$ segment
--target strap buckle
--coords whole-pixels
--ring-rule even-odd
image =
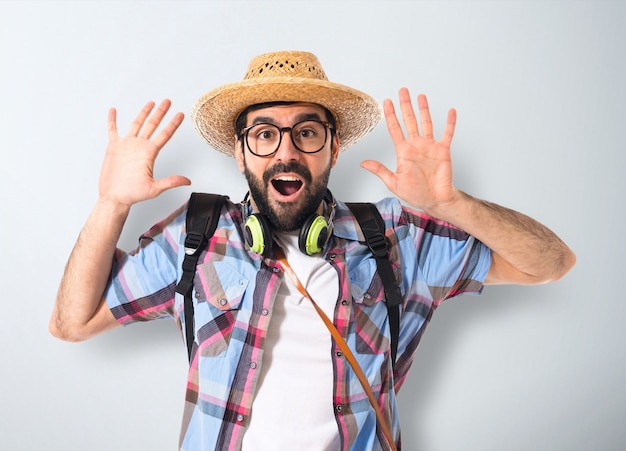
[[[204,242],[205,238],[204,234],[195,232],[188,232],[188,233],[185,239],[184,247],[185,251],[185,254],[190,255],[195,255],[201,248]]]
[[[386,257],[387,253],[387,244],[385,236],[381,233],[376,233],[371,235],[367,241],[368,246],[374,255],[374,256],[378,258],[382,258]]]

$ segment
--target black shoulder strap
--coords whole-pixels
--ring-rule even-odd
[[[186,220],[185,256],[182,265],[183,273],[175,291],[184,296],[185,333],[188,355],[190,362],[194,340],[194,329],[192,291],[197,262],[202,251],[215,231],[226,196],[203,193],[192,193],[188,205]]]
[[[387,241],[385,237],[385,224],[377,208],[372,203],[346,203],[359,223],[367,244],[375,257],[378,271],[383,283],[390,324],[391,342],[391,351],[392,361],[395,366],[399,336],[400,314],[402,306],[402,299],[401,292],[397,283],[390,260],[388,258],[388,252]]]

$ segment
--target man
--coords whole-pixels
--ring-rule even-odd
[[[389,426],[396,446],[401,442],[395,394],[405,380],[419,339],[436,306],[445,299],[466,292],[481,292],[483,284],[507,283],[532,284],[558,280],[573,266],[576,257],[554,233],[527,216],[469,196],[453,186],[450,151],[457,116],[450,110],[442,140],[435,141],[426,96],[418,96],[420,127],[407,89],[400,90],[399,103],[405,129],[404,133],[391,100],[384,101],[384,116],[398,159],[395,173],[376,161],[364,161],[361,166],[377,175],[406,206],[391,198],[376,204],[385,222],[391,262],[403,296],[401,325],[395,365],[390,357],[390,332],[381,279],[355,219],[348,208],[327,190],[328,177],[340,153],[374,128],[380,117],[380,108],[373,98],[357,90],[328,81],[316,56],[305,52],[278,52],[253,58],[244,80],[218,88],[199,99],[192,114],[197,131],[215,148],[235,158],[249,185],[249,198],[240,204],[227,201],[207,250],[201,254],[194,280],[194,332],[180,449],[377,449],[387,447],[383,426]],[[139,248],[128,255],[115,247],[131,205],[191,181],[179,175],[156,180],[151,176],[154,160],[183,120],[180,112],[157,134],[171,103],[167,99],[154,111],[154,103],[147,103],[123,138],[118,135],[114,108],[109,113],[109,142],[99,182],[99,198],[78,239],[61,283],[49,328],[55,337],[77,342],[122,324],[170,316],[184,331],[183,299],[175,291],[184,255],[186,205],[142,235]],[[367,400],[367,388],[357,380],[342,351],[311,304],[299,291],[278,257],[282,253],[321,310],[331,319],[363,370],[387,425],[381,424]],[[312,221],[320,221],[330,233],[311,252],[304,243]]]

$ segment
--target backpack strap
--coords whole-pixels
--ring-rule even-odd
[[[184,296],[184,307],[185,333],[189,362],[191,358],[194,340],[194,311],[192,298],[193,284],[198,260],[201,253],[214,233],[219,219],[221,210],[227,196],[203,193],[192,193],[188,205],[186,220],[186,236],[184,244],[185,254],[182,266],[183,273],[176,287],[176,292]]]
[[[400,316],[402,305],[402,297],[400,289],[396,282],[396,280],[391,263],[388,257],[388,244],[385,235],[385,224],[378,210],[374,204],[370,203],[347,203],[347,205],[357,220],[365,237],[366,243],[375,257],[378,272],[383,284],[389,319],[391,338],[391,351],[392,363],[395,367],[399,336]]]

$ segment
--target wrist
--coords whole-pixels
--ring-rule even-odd
[[[105,214],[112,216],[122,216],[124,217],[128,215],[130,211],[130,205],[124,203],[114,199],[108,197],[100,196],[97,200],[95,208]]]
[[[455,219],[460,215],[463,210],[467,208],[474,199],[463,191],[455,189],[448,200],[439,202],[423,209],[429,215],[436,218],[450,223],[455,225]]]

